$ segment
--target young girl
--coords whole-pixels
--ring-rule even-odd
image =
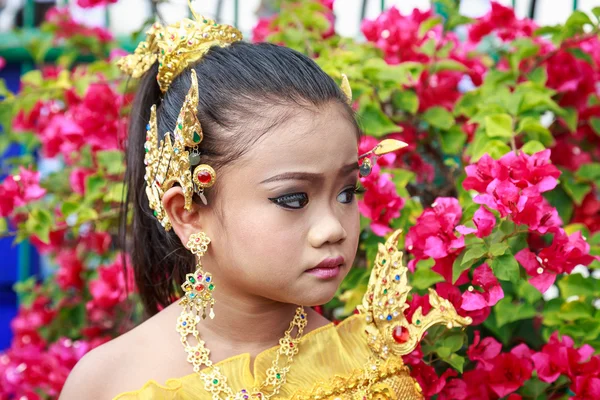
[[[421,399],[419,385],[411,378],[400,356],[413,350],[425,328],[441,321],[451,326],[469,322],[457,316],[451,303],[432,295],[438,301],[430,313],[411,325],[402,314],[409,289],[395,232],[378,255],[361,313],[336,326],[310,308],[330,301],[354,262],[359,238],[359,215],[355,197],[359,173],[358,146],[359,130],[350,104],[351,94],[346,80],[341,88],[309,58],[290,49],[269,44],[244,44],[237,29],[195,16],[195,21],[187,19],[168,27],[154,26],[133,54],[119,62],[122,69],[141,80],[133,109],[127,155],[128,199],[134,205],[131,255],[137,285],[145,308],[151,318],[133,330],[87,354],[72,371],[60,399],[307,399]],[[397,149],[402,144],[384,140],[372,153],[376,155]],[[370,163],[366,158],[360,172],[368,175]]]

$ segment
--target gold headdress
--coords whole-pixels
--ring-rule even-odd
[[[173,131],[173,140],[169,131],[159,144],[155,104],[151,110],[151,116],[148,125],[145,145],[146,189],[150,207],[155,216],[166,230],[171,230],[171,223],[162,205],[162,198],[165,192],[177,182],[181,185],[185,198],[185,209],[191,210],[192,196],[196,192],[206,205],[204,189],[213,185],[216,178],[214,169],[205,164],[200,165],[199,145],[203,138],[202,128],[197,116],[197,111],[199,98],[196,72],[192,69],[191,77],[192,82]],[[193,63],[198,61],[214,46],[224,47],[242,39],[241,32],[232,26],[218,24],[214,21],[197,15],[188,2],[195,20],[185,19],[177,23],[164,27],[156,22],[147,32],[146,40],[139,44],[133,54],[124,57],[116,63],[123,71],[134,78],[140,78],[157,60],[159,65],[156,79],[162,92],[166,92],[174,79]],[[190,166],[196,166],[192,174]]]
[[[224,47],[234,42],[242,40],[242,33],[231,25],[218,24],[212,20],[197,15],[188,0],[189,7],[196,20],[184,19],[177,23],[163,27],[160,23],[156,22],[146,33],[146,40],[140,43],[132,54],[124,57],[118,61],[117,65],[125,72],[134,78],[140,78],[158,59],[159,65],[157,80],[161,90],[164,94],[173,80],[190,65],[203,57],[211,47],[216,46]]]

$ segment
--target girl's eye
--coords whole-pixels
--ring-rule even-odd
[[[304,207],[308,204],[309,199],[306,193],[294,193],[292,194],[286,195],[276,198],[269,198],[269,200],[278,205],[284,208],[291,209],[300,209]]]
[[[349,188],[345,190],[341,193],[338,195],[337,199],[340,203],[349,204],[354,200],[356,194],[360,194],[365,192],[364,188],[361,187],[357,185],[355,187]]]

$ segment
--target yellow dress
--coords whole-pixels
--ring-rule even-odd
[[[411,323],[405,317],[406,301],[411,289],[407,280],[407,271],[402,262],[402,253],[396,247],[400,231],[396,231],[379,250],[362,304],[358,308],[360,314],[352,316],[336,326],[330,324],[308,333],[300,339],[299,349],[279,393],[271,399],[306,400],[403,400],[422,399],[421,389],[416,381],[411,378],[407,367],[403,363],[401,355],[410,353],[417,345],[427,328],[435,324],[444,323],[448,328],[467,325],[471,322],[469,318],[461,318],[448,300],[439,297],[435,291],[430,290],[431,310],[423,317],[420,307],[414,312]],[[120,394],[114,400],[147,400],[151,399],[180,400],[194,399],[211,400],[212,396],[204,387],[204,383],[199,374],[193,373],[183,377],[169,380],[163,385],[151,380],[139,390]],[[279,346],[260,352],[251,368],[249,354],[241,354],[215,364],[227,379],[228,384],[236,393],[244,388],[250,390],[265,381],[267,370],[271,365]]]
[[[348,399],[359,398],[350,388],[359,386],[369,359],[372,354],[366,340],[364,316],[354,315],[337,326],[331,324],[307,333],[300,341],[299,352],[296,356],[279,394],[272,399]],[[154,381],[150,381],[139,390],[118,395],[114,400],[182,399],[212,399],[212,395],[204,389],[204,384],[197,372],[183,377],[168,380],[164,386]],[[244,388],[259,386],[266,378],[265,371],[269,368],[278,348],[277,346],[260,353],[256,358],[252,369],[249,354],[243,354],[224,360],[216,364],[227,378],[228,384],[236,392]],[[380,399],[421,399],[420,390],[417,383],[409,376],[408,369],[402,363],[402,359],[398,357],[381,364],[377,369],[378,380],[370,389],[371,393],[381,393]]]

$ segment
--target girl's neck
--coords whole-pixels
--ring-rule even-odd
[[[211,359],[215,362],[243,353],[250,353],[252,359],[259,353],[278,344],[284,333],[288,328],[296,312],[298,305],[278,302],[262,298],[242,298],[238,296],[215,296],[216,302],[214,310],[215,314],[215,319],[208,318],[199,322],[198,329],[201,337],[206,342],[206,346],[211,352]],[[330,323],[328,320],[309,307],[305,307],[308,321],[304,334]],[[172,315],[168,319],[173,321],[173,331],[177,319],[183,308],[175,303],[163,310]]]

